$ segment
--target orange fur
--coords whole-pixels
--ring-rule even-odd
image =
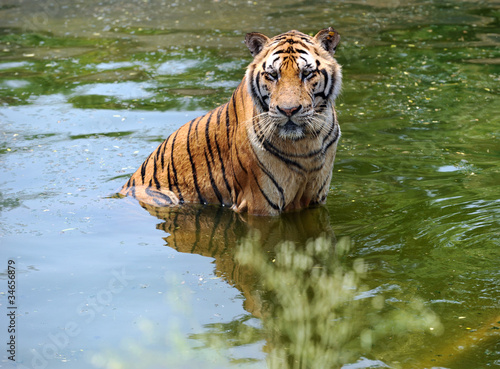
[[[233,94],[229,102],[180,127],[151,154],[119,192],[123,195],[130,195],[145,203],[158,206],[167,206],[185,203],[216,203],[232,207],[235,211],[261,215],[272,215],[326,201],[340,131],[334,108],[334,101],[340,90],[341,71],[333,56],[339,40],[338,34],[330,28],[320,31],[314,38],[294,30],[270,39],[259,33],[247,34],[246,43],[255,58],[242,81]]]

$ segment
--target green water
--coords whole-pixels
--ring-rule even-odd
[[[5,1],[0,4],[0,239],[1,248],[0,315],[9,312],[7,260],[16,261],[16,364],[2,345],[0,367],[57,368],[346,368],[492,368],[500,366],[500,136],[500,6],[495,1],[344,1],[340,2],[258,1],[25,1]],[[224,208],[192,206],[171,211],[141,208],[134,200],[110,198],[159,143],[183,123],[228,100],[252,58],[243,43],[245,32],[258,31],[271,36],[294,28],[311,34],[330,25],[339,31],[342,40],[336,56],[344,72],[344,87],[336,105],[342,132],[327,206],[272,218],[241,217]],[[8,323],[2,317],[0,329],[1,342],[8,342]]]

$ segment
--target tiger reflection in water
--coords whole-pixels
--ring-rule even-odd
[[[235,254],[241,239],[255,232],[259,233],[262,252],[267,254],[269,258],[273,258],[275,246],[285,241],[291,241],[299,247],[304,247],[309,239],[316,238],[322,236],[332,240],[332,253],[334,248],[335,238],[330,222],[328,210],[323,207],[317,207],[284,214],[278,217],[265,217],[237,214],[229,209],[216,206],[189,205],[181,208],[157,207],[142,203],[140,204],[152,215],[163,221],[156,226],[168,234],[164,239],[167,245],[182,253],[197,254],[215,259],[215,275],[222,278],[242,292],[245,297],[244,308],[253,315],[257,317],[262,317],[262,306],[259,296],[258,277],[247,267],[241,266],[235,259]]]

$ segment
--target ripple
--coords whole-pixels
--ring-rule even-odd
[[[115,83],[99,83],[90,85],[78,86],[75,90],[74,95],[78,96],[89,95],[111,96],[122,99],[143,99],[153,97],[154,94],[147,90],[154,87],[154,83],[138,83],[130,81],[129,82]]]

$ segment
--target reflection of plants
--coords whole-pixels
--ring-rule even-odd
[[[271,253],[263,248],[258,234],[254,233],[240,241],[236,256],[239,263],[251,269],[260,282],[258,287],[253,289],[254,298],[262,315],[261,324],[250,314],[240,316],[230,322],[206,324],[201,332],[186,336],[180,329],[181,322],[173,320],[167,332],[159,332],[150,321],[140,321],[138,327],[144,337],[139,341],[124,338],[123,352],[105,352],[93,356],[92,362],[95,366],[105,368],[162,367],[229,367],[235,364],[251,366],[260,362],[256,350],[265,341],[264,350],[267,354],[267,366],[272,369],[313,368],[338,368],[347,363],[371,356],[398,368],[391,358],[401,358],[401,351],[408,347],[419,347],[423,340],[428,339],[427,333],[441,333],[442,327],[435,314],[417,300],[397,295],[397,286],[391,286],[391,300],[386,302],[380,293],[384,286],[371,291],[363,284],[367,267],[361,258],[350,263],[347,254],[350,247],[350,240],[342,237],[334,247],[332,241],[325,236],[310,240],[304,245],[290,241],[280,242]],[[173,283],[169,291],[169,299],[172,311],[180,313],[187,320],[193,319],[190,312],[185,309],[191,305],[188,292],[180,288],[178,283]]]
[[[383,297],[379,295],[363,298],[366,288],[361,284],[365,273],[365,265],[362,259],[355,260],[352,267],[346,267],[339,259],[349,249],[349,240],[343,238],[334,249],[330,240],[321,237],[308,242],[302,250],[289,241],[278,245],[275,260],[269,261],[259,249],[259,239],[256,235],[243,241],[237,255],[240,262],[253,268],[262,279],[266,308],[263,315],[263,325],[270,350],[268,361],[271,368],[334,368],[357,359],[371,350],[373,342],[387,335],[398,335],[403,333],[429,331],[436,333],[440,332],[441,326],[436,316],[421,303],[412,302],[403,309],[386,311]]]
[[[343,362],[349,361],[348,352],[343,348],[352,338],[353,327],[357,323],[345,314],[360,303],[354,300],[360,276],[363,272],[363,264],[358,262],[355,269],[350,271],[342,270],[329,241],[321,238],[309,242],[304,250],[300,250],[292,242],[285,242],[278,246],[275,260],[269,263],[258,249],[258,236],[253,239],[248,239],[243,242],[237,256],[240,261],[254,268],[262,278],[267,297],[268,308],[263,321],[271,350],[268,360],[272,368],[311,368],[334,367]]]

